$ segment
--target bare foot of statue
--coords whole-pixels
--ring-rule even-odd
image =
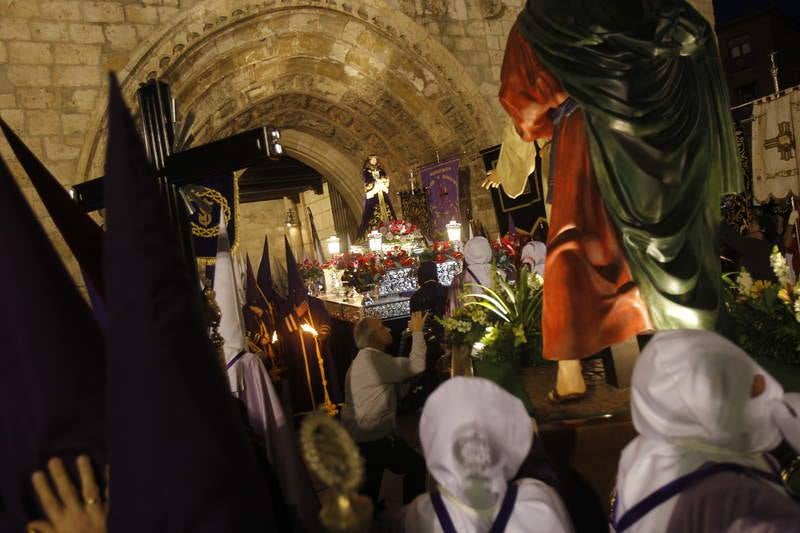
[[[558,368],[556,380],[556,386],[548,395],[548,400],[553,403],[558,403],[582,398],[586,393],[586,384],[583,378],[581,364],[581,360],[562,360],[558,362]]]

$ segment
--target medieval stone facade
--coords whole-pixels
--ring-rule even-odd
[[[100,1],[0,0],[0,113],[66,186],[102,174],[107,72],[115,70],[130,104],[139,83],[155,76],[171,83],[181,120],[193,113],[194,145],[269,123],[283,128],[286,153],[318,169],[342,195],[355,214],[361,213],[361,162],[368,153],[380,153],[390,175],[404,180],[410,170],[441,156],[457,155],[470,170],[472,210],[491,228],[494,222],[489,195],[477,186],[484,174],[477,150],[497,143],[505,119],[497,101],[500,68],[506,37],[523,0],[112,0]],[[242,211],[249,248],[264,234],[255,206]],[[29,194],[30,190],[3,140],[0,151]],[[28,195],[50,233],[55,232],[35,194]],[[713,18],[711,0],[694,1],[708,18]],[[64,243],[54,239],[62,253]]]

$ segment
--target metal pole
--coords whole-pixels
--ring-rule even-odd
[[[770,67],[770,73],[772,77],[773,86],[773,90],[776,96],[777,96],[780,91],[778,76],[778,67],[775,61],[776,50],[769,53],[771,66]]]
[[[800,233],[798,233],[798,225],[796,220],[794,227],[794,231],[796,240],[797,248],[795,252],[796,254],[800,254]],[[790,191],[790,199],[792,208],[792,212],[796,210],[794,196]],[[800,274],[799,272],[795,274]]]

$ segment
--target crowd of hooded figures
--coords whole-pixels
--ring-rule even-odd
[[[292,414],[322,405],[341,422],[357,446],[366,468],[362,491],[374,501],[373,530],[419,532],[573,531],[587,512],[572,502],[522,401],[490,381],[470,376],[440,380],[431,367],[441,357],[431,316],[446,313],[446,294],[431,264],[419,266],[420,289],[411,300],[409,356],[391,357],[392,332],[380,320],[365,318],[354,324],[353,339],[358,351],[341,383],[318,341],[332,330],[296,282],[298,273],[289,268],[289,290],[275,326],[302,357],[288,358],[288,380],[302,385],[278,392],[262,359],[249,351],[240,313],[244,303],[220,293],[222,350],[212,343],[200,292],[170,221],[170,212],[114,76],[110,77],[103,228],[76,207],[59,183],[1,120],[5,136],[79,266],[92,304],[87,304],[4,161],[0,161],[0,221],[4,245],[0,276],[4,281],[0,313],[0,533],[323,532],[318,488],[300,454]],[[639,356],[632,375],[630,409],[636,436],[621,453],[609,519],[585,527],[620,532],[800,532],[800,505],[782,484],[774,451],[781,444],[800,451],[800,394],[789,393],[743,350],[711,331],[720,311],[716,233],[719,193],[736,189],[739,176],[713,28],[683,0],[618,0],[614,2],[529,0],[510,34],[501,76],[501,101],[523,142],[553,138],[552,215],[548,243],[534,243],[521,252],[524,264],[544,277],[543,356],[560,362],[553,400],[585,388],[577,359],[644,331],[658,330]],[[420,452],[399,435],[397,389],[411,379],[428,389],[419,421]],[[467,243],[462,283],[491,284],[491,246],[482,236]],[[378,496],[384,469],[403,475],[403,508],[383,510]],[[236,292],[230,254],[222,235],[215,289]],[[366,187],[389,191],[376,158],[370,158]],[[260,299],[278,303],[271,287],[263,283],[244,307]],[[385,211],[381,191],[372,203]]]
[[[292,430],[260,359],[246,358],[238,381],[226,378],[204,322],[201,306],[167,221],[167,211],[146,162],[132,119],[112,78],[106,172],[106,232],[102,237],[103,327],[79,293],[6,166],[0,164],[0,217],[4,218],[6,254],[1,269],[9,283],[2,300],[3,362],[0,419],[3,438],[0,477],[0,526],[2,531],[78,532],[125,531],[320,531],[319,502],[300,458]],[[783,489],[771,451],[783,441],[800,450],[800,395],[785,392],[773,377],[733,344],[712,332],[677,330],[655,334],[638,359],[632,379],[631,413],[638,436],[621,453],[610,523],[618,531],[800,531],[800,505]],[[380,527],[411,532],[572,531],[573,526],[553,468],[547,462],[535,425],[520,400],[486,379],[459,377],[446,380],[426,399],[419,424],[422,455],[397,436],[395,384],[424,372],[426,365],[425,314],[416,310],[409,321],[412,343],[409,357],[391,357],[385,351],[392,340],[390,331],[378,320],[363,319],[353,329],[359,351],[347,373],[342,421],[362,451],[369,474],[377,465],[404,474],[405,505]],[[440,304],[442,292],[429,268],[422,268],[422,308]],[[471,275],[481,278],[480,247],[466,255],[476,266]],[[32,157],[2,125],[22,161]],[[71,248],[88,268],[87,249]],[[267,403],[257,410],[251,396]],[[276,433],[282,435],[283,446],[274,445]],[[35,174],[44,168],[26,165]],[[31,178],[41,186],[41,173]]]

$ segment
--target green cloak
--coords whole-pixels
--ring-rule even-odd
[[[520,31],[547,69],[555,75],[584,111],[592,164],[605,205],[618,231],[632,274],[640,289],[656,329],[715,329],[720,309],[720,267],[717,233],[720,222],[720,194],[742,190],[728,97],[712,27],[692,6],[680,0],[530,0],[516,22]]]

